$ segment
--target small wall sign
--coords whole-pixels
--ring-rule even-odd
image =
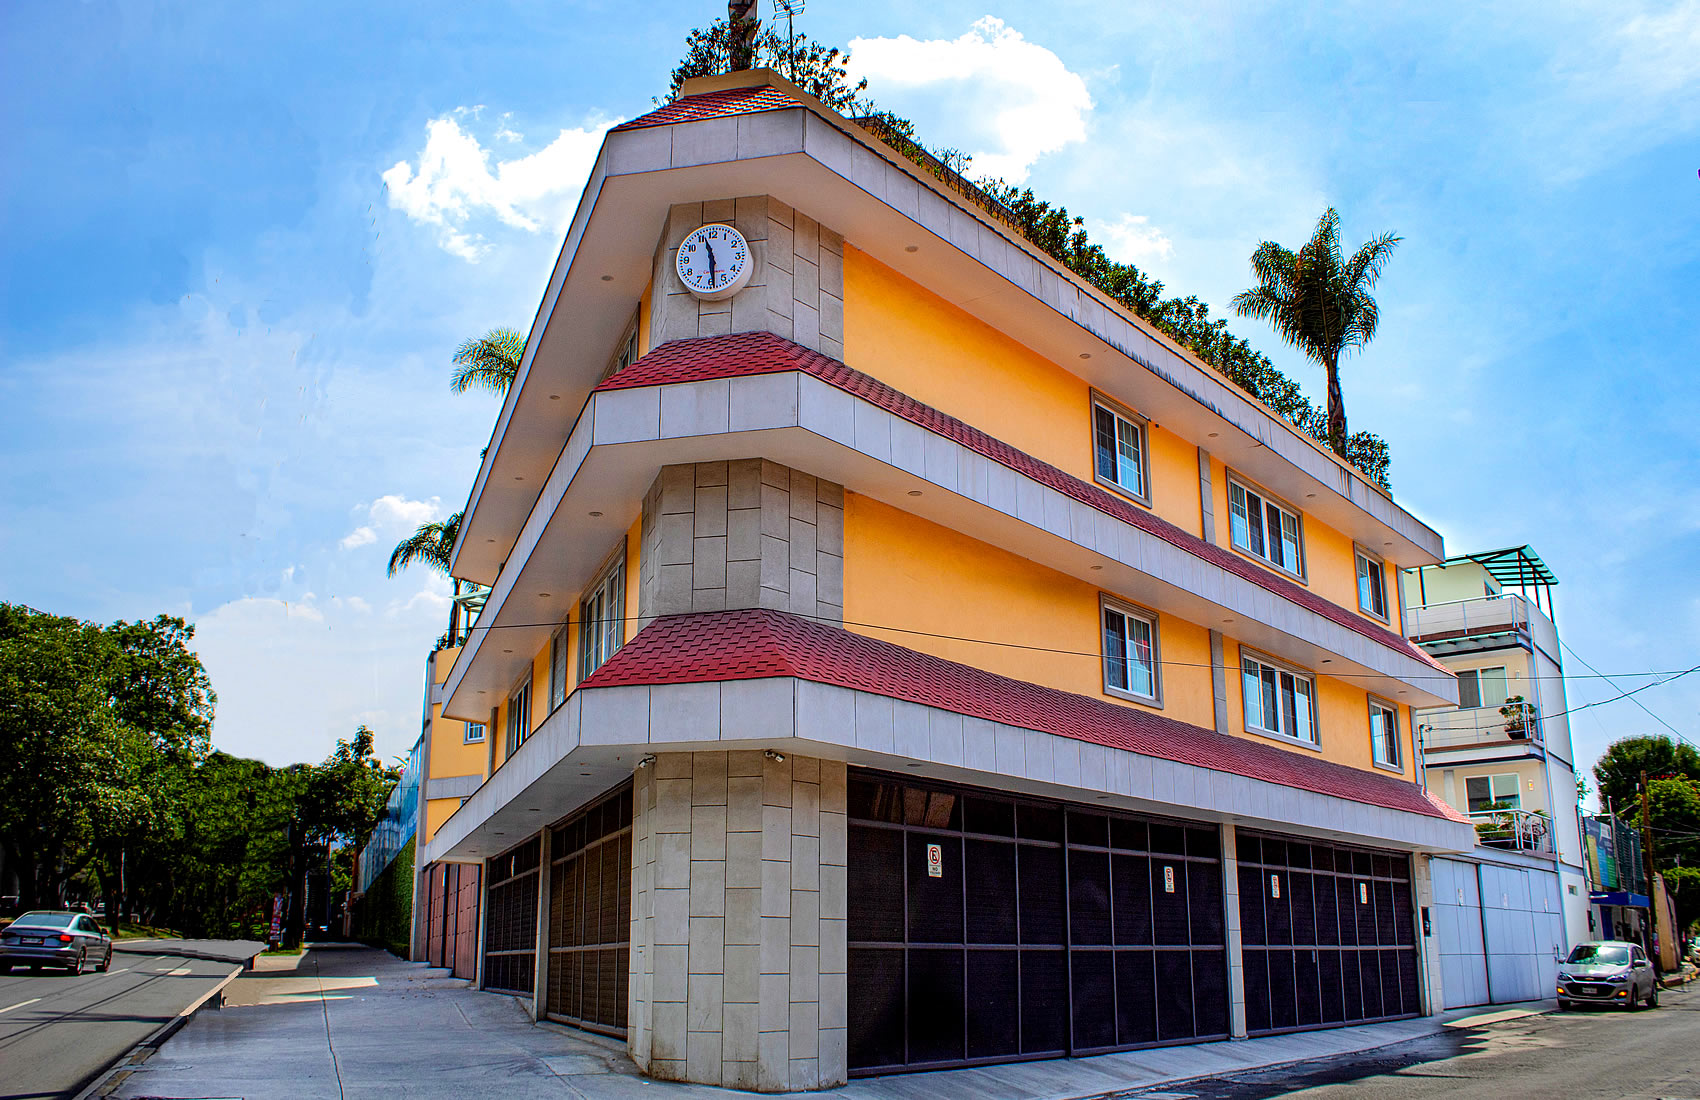
[[[942,845],[937,843],[929,843],[926,850],[927,860],[927,875],[932,878],[942,878]]]
[[[1280,899],[1281,895],[1280,879],[1278,874],[1270,874],[1270,886],[1271,898],[1276,899]]]
[[[1165,892],[1171,894],[1175,892],[1175,873],[1172,865],[1165,865],[1163,869],[1164,885]]]
[[[1359,888],[1360,904],[1368,904],[1369,900],[1367,883],[1359,882]]]

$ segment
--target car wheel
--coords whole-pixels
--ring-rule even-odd
[[[112,960],[112,950],[109,948],[106,954],[97,967],[97,972],[107,972]]]
[[[80,951],[74,963],[68,968],[68,972],[79,977],[83,970],[86,959],[86,952]]]
[[[1652,984],[1646,1003],[1648,1008],[1655,1009],[1659,1007],[1659,986],[1656,979]]]
[[[1562,1012],[1569,1011],[1571,1008],[1571,1002],[1566,1000],[1560,999],[1557,1003],[1558,1010]]]

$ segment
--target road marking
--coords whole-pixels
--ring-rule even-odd
[[[20,1002],[7,1007],[0,1010],[0,1015],[31,1004],[39,1002],[42,998],[31,998],[31,999]]]

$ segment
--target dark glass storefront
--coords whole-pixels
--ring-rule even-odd
[[[632,839],[632,792],[629,784],[554,828],[551,840],[549,961],[546,1010],[550,1017],[590,1029],[623,1035],[627,1024],[627,998],[629,979]]]
[[[1418,967],[1409,857],[1403,854],[1328,845],[1243,831],[1236,836],[1248,1033],[1255,1034],[1414,1015],[1420,1013]]]
[[[872,773],[852,776],[849,789],[848,1058],[852,1074],[1090,1053],[1227,1036],[1226,960],[1219,834],[1215,827],[1014,798],[996,792],[932,786]]]
[[[485,957],[483,984],[489,990],[528,995],[533,992],[536,967],[536,941],[541,839],[534,837],[488,863],[487,874]]]

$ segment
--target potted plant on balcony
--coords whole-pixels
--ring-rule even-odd
[[[1531,716],[1531,709],[1522,696],[1510,696],[1499,710],[1505,719],[1504,730],[1510,739],[1526,739],[1530,736]]]
[[[1516,847],[1515,821],[1514,804],[1507,800],[1499,800],[1490,803],[1478,811],[1472,811],[1470,816],[1478,819],[1475,823],[1479,843],[1486,846],[1501,847]]]

